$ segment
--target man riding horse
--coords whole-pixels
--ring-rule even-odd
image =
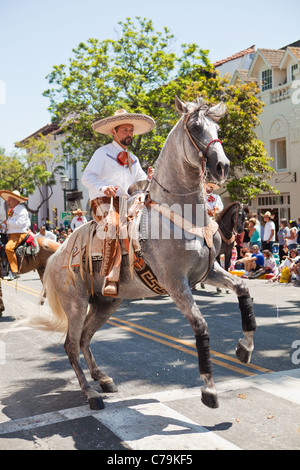
[[[8,242],[6,243],[5,250],[10,266],[10,274],[3,279],[11,281],[18,277],[18,266],[17,257],[14,250],[22,243],[29,233],[30,221],[27,210],[23,204],[29,198],[23,197],[16,189],[15,191],[1,190],[0,195],[7,202],[8,208],[8,219],[2,222],[6,227],[6,232],[8,236]]]
[[[82,182],[88,189],[94,219],[98,224],[105,221],[107,214],[107,208],[113,197],[113,205],[116,212],[114,218],[109,223],[114,225],[114,236],[110,237],[107,233],[103,239],[104,243],[102,267],[100,274],[106,278],[102,295],[111,296],[117,295],[117,284],[119,280],[120,268],[120,244],[118,240],[119,196],[127,195],[127,190],[131,184],[141,180],[151,179],[154,170],[149,166],[147,174],[143,171],[137,157],[128,151],[128,146],[131,146],[133,135],[140,135],[151,131],[155,125],[155,121],[151,117],[141,114],[127,113],[124,109],[120,109],[112,116],[95,122],[92,126],[94,131],[107,135],[112,135],[114,139],[111,143],[101,147],[95,151],[82,176]],[[106,224],[105,230],[109,230]]]

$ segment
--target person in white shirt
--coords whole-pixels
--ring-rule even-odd
[[[56,235],[52,232],[48,230],[46,230],[46,227],[42,225],[40,228],[40,231],[33,237],[36,238],[40,238],[44,237],[50,239],[54,241],[57,241],[57,239]]]
[[[224,206],[220,196],[216,194],[213,193],[214,190],[219,189],[219,185],[209,182],[206,185],[206,205],[208,212],[209,216],[213,217],[215,218],[224,208]]]
[[[8,241],[5,247],[5,251],[9,262],[11,272],[9,276],[5,277],[6,280],[15,280],[18,276],[18,267],[17,258],[14,250],[19,246],[29,233],[30,221],[27,210],[23,204],[28,198],[21,196],[20,192],[16,190],[15,191],[1,190],[0,195],[7,202],[8,210],[8,219],[2,222],[6,227],[6,232],[8,236]]]
[[[87,220],[85,216],[82,214],[87,212],[80,209],[75,210],[77,211],[72,211],[72,212],[74,216],[71,222],[71,224],[70,226],[73,232],[76,228],[77,228],[86,223],[87,223]]]
[[[272,250],[275,239],[275,225],[273,221],[272,222],[272,218],[274,218],[268,210],[265,214],[262,214],[265,223],[264,228],[263,238],[262,249],[265,250],[269,250],[272,254]]]
[[[135,113],[127,113],[124,109],[120,109],[112,116],[96,122],[92,125],[93,130],[102,134],[113,136],[113,141],[95,151],[82,176],[82,184],[88,188],[90,201],[94,219],[101,224],[107,213],[107,206],[113,197],[113,204],[117,215],[114,219],[114,233],[117,233],[119,206],[119,196],[126,196],[128,187],[137,181],[151,179],[154,170],[149,166],[147,174],[143,171],[137,157],[132,153],[128,151],[128,146],[130,146],[134,135],[140,135],[151,131],[155,125],[155,121],[149,116]],[[120,268],[120,243],[116,236],[112,238],[106,236],[104,240],[103,260],[100,275],[106,278],[103,290],[103,295],[116,296],[120,269],[113,269],[117,264]]]

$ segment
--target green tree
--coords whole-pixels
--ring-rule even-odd
[[[58,154],[56,156],[51,147],[48,138],[40,134],[37,138],[33,137],[21,144],[15,144],[21,150],[10,153],[7,153],[4,148],[0,148],[0,189],[14,190],[18,190],[25,196],[32,194],[37,190],[40,192],[40,203],[38,207],[31,208],[26,204],[28,210],[32,213],[37,213],[44,202],[50,198],[53,193],[53,187],[55,184],[55,176],[64,169],[60,164],[63,156]],[[46,197],[43,190],[44,186],[48,187],[48,193]]]
[[[274,191],[265,181],[272,170],[268,164],[268,159],[262,143],[257,140],[255,134],[255,127],[258,123],[258,116],[262,109],[262,103],[255,97],[256,89],[254,84],[235,86],[229,86],[228,80],[220,77],[208,59],[208,51],[201,49],[197,44],[182,44],[180,52],[175,53],[174,37],[166,27],[160,32],[155,31],[151,20],[138,17],[133,22],[129,17],[123,22],[119,22],[120,29],[117,39],[100,41],[96,39],[89,39],[86,44],[80,43],[73,53],[68,65],[55,66],[47,78],[51,87],[43,93],[50,101],[49,109],[68,133],[63,147],[66,153],[87,162],[96,148],[111,140],[106,137],[94,132],[91,127],[92,122],[110,116],[119,108],[124,108],[129,112],[145,113],[152,116],[156,122],[156,128],[151,133],[135,138],[132,150],[140,159],[144,165],[155,163],[166,137],[179,118],[174,106],[175,94],[184,100],[194,100],[199,94],[212,103],[222,100],[227,103],[228,113],[220,122],[222,142],[232,164],[232,170],[227,186],[232,198],[248,201],[261,191]]]

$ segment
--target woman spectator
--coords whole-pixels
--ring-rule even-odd
[[[289,252],[292,249],[296,248],[297,250],[297,238],[298,232],[297,225],[296,221],[289,221],[288,226],[288,233],[284,238],[286,242],[286,246]]]
[[[249,221],[249,234],[251,247],[254,247],[252,246],[257,245],[260,249],[261,247],[261,243],[260,226],[256,223],[256,219],[255,218],[251,218]]]

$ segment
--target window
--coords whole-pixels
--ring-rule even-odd
[[[275,167],[276,171],[286,170],[287,169],[287,165],[286,144],[286,139],[279,139],[281,140],[276,140],[272,142],[272,151],[275,164]]]
[[[298,67],[298,64],[293,64],[291,67],[291,77],[292,81],[295,80],[294,72],[297,71]]]
[[[268,90],[272,88],[272,71],[271,69],[267,69],[267,70],[262,71],[262,91],[264,91]]]

